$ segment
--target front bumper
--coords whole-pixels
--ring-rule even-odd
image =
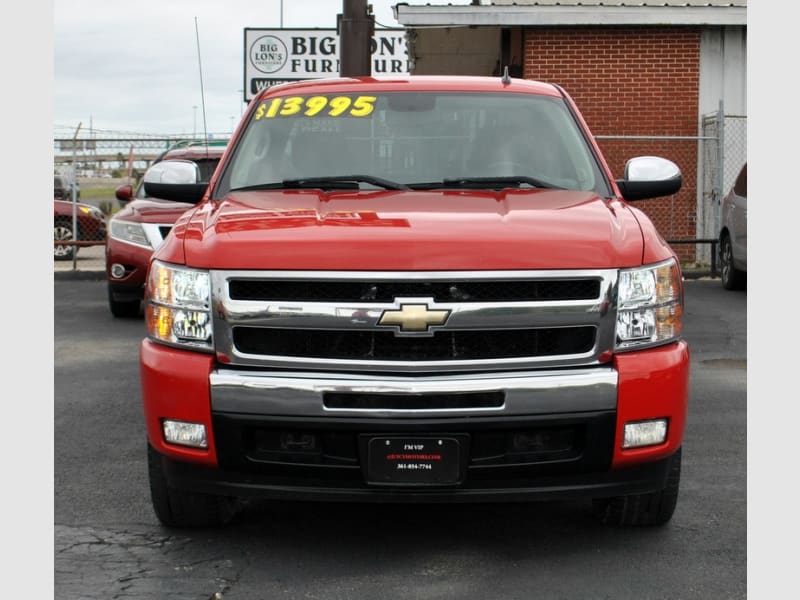
[[[355,499],[382,501],[485,501],[596,497],[649,492],[664,488],[668,458],[681,446],[687,405],[689,352],[684,342],[615,357],[612,366],[590,368],[483,374],[460,374],[425,377],[276,372],[230,369],[217,365],[212,356],[169,348],[144,340],[140,349],[144,407],[150,443],[164,458],[164,470],[170,485],[177,488],[219,494],[276,498]],[[441,436],[460,440],[459,478],[444,485],[377,485],[367,472],[369,439],[392,437],[406,439]],[[666,417],[669,429],[664,444],[630,450],[621,448],[622,430],[626,422]],[[161,423],[166,418],[204,424],[208,432],[208,449],[181,447],[164,442]]]
[[[147,270],[153,250],[124,243],[109,237],[106,244],[106,273],[109,289],[116,301],[129,301],[142,299]],[[111,273],[112,267],[116,264],[122,265],[124,269],[124,275],[120,277],[113,277]]]
[[[390,487],[365,484],[360,467],[351,467],[348,473],[332,476],[321,469],[311,470],[296,467],[291,471],[256,472],[211,467],[173,459],[162,455],[163,471],[170,486],[179,489],[210,494],[251,498],[327,501],[345,501],[397,503],[488,502],[570,500],[648,493],[663,489],[666,485],[669,466],[668,458],[619,470],[602,469],[593,471],[564,472],[556,470],[541,471],[531,467],[508,469],[500,480],[488,473],[477,475],[469,474],[465,482],[457,486],[404,486]]]

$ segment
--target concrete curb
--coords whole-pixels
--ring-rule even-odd
[[[714,275],[712,276],[710,269],[689,269],[682,272],[684,280],[711,279],[719,279],[719,274]]]

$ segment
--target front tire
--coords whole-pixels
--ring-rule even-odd
[[[720,240],[720,257],[721,279],[724,288],[730,290],[739,290],[744,288],[746,284],[746,273],[738,269],[734,266],[732,245],[728,234],[723,234]]]
[[[64,219],[58,219],[54,221],[54,241],[70,242],[76,240],[71,223]],[[62,245],[54,244],[54,260],[59,261],[68,260],[72,260],[77,253],[78,247],[73,245]]]
[[[236,498],[183,491],[170,487],[164,473],[161,455],[148,443],[148,470],[152,504],[158,520],[167,527],[185,528],[222,526],[230,522],[239,510],[239,502]]]
[[[670,457],[669,471],[666,485],[663,489],[650,493],[597,499],[593,499],[593,511],[596,517],[604,524],[623,526],[654,526],[666,524],[672,517],[677,504],[681,469],[681,448]]]
[[[134,318],[139,316],[140,312],[140,306],[141,302],[139,300],[129,301],[118,301],[114,299],[112,290],[109,285],[108,290],[108,300],[109,308],[113,316],[119,318]]]

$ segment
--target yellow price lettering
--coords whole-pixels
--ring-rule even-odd
[[[258,107],[254,116],[254,120],[259,120],[263,118],[271,118],[275,116],[281,104],[282,100],[281,98],[274,98],[269,104],[269,109],[266,103],[263,103]]]
[[[270,104],[270,106],[265,115],[268,118],[272,118],[276,115],[279,108],[281,104],[282,98],[274,98]]]
[[[319,113],[326,107],[328,103],[328,99],[323,96],[314,96],[306,100],[307,110],[303,113],[307,116],[313,116]]]
[[[351,116],[360,117],[366,116],[372,113],[374,109],[374,104],[377,99],[375,96],[359,96],[353,103],[353,107],[350,112]]]
[[[331,109],[328,113],[329,115],[334,117],[339,116],[345,112],[351,105],[352,101],[349,97],[340,96],[332,98],[329,102]]]
[[[281,108],[280,113],[281,116],[290,116],[296,114],[300,112],[303,106],[304,99],[301,97],[288,97],[283,99],[283,108]]]
[[[263,103],[259,105],[252,119],[257,120],[279,116],[290,116],[300,114],[311,117],[317,115],[327,108],[329,116],[337,117],[346,114],[356,117],[366,117],[374,111],[377,96],[359,96],[354,100],[347,96],[339,96],[331,98],[324,96],[314,96],[307,98],[296,96],[295,97],[275,98],[268,103]]]

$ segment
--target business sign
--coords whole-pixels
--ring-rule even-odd
[[[244,100],[248,102],[263,89],[283,82],[310,79],[340,77],[340,40],[336,29],[266,29],[244,28]],[[408,75],[409,69],[405,29],[381,29],[375,30],[371,43],[371,69],[373,75]]]

